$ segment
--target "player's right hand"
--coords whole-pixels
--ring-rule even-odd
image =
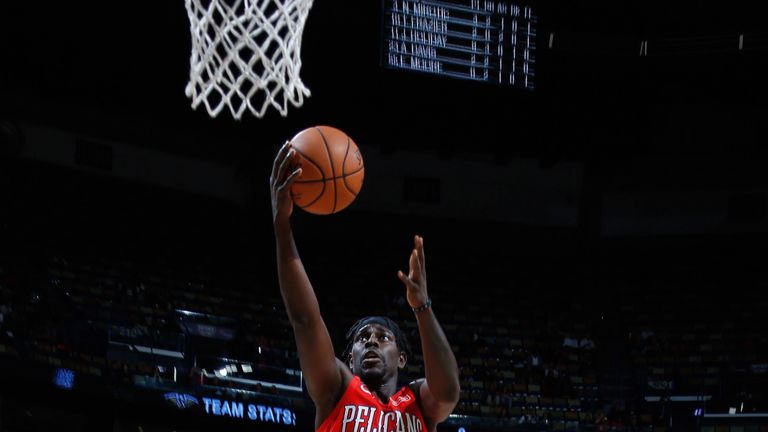
[[[289,140],[279,150],[273,164],[270,180],[271,201],[273,218],[273,223],[283,218],[289,218],[293,210],[293,201],[290,193],[291,185],[301,172],[301,167],[290,172],[291,161],[295,155],[295,150],[292,149]]]

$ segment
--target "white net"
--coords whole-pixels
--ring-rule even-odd
[[[310,97],[310,92],[301,81],[300,74],[301,63],[300,50],[303,28],[314,0],[185,0],[190,23],[192,50],[190,61],[190,78],[185,90],[186,95],[192,99],[192,106],[195,110],[199,104],[203,103],[211,117],[216,117],[226,105],[234,117],[239,120],[247,109],[257,117],[262,117],[270,105],[278,110],[282,116],[286,116],[289,102],[297,107],[301,106],[305,97]]]

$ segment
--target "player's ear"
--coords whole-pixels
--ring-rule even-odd
[[[398,369],[402,369],[406,366],[407,362],[407,355],[405,352],[401,351],[399,356],[398,363]]]

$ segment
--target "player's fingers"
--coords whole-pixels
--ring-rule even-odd
[[[415,289],[415,283],[401,271],[398,271],[397,274],[398,278],[405,284],[407,288],[414,289]]]
[[[420,280],[423,274],[423,264],[422,264],[417,250],[414,250],[412,254],[413,255],[414,267],[414,279],[419,280]]]
[[[302,170],[301,168],[297,168],[297,169],[293,171],[283,183],[279,186],[278,191],[281,192],[289,188],[291,184],[295,181],[297,177],[301,175]]]
[[[410,270],[409,277],[413,278],[417,278],[420,273],[417,251],[414,249],[411,254],[409,258],[409,262]]]
[[[283,144],[279,150],[276,158],[281,160],[281,159],[285,157],[286,153],[288,153],[288,151],[292,149],[291,143],[289,140],[285,140],[287,141]]]
[[[272,169],[271,177],[274,182],[279,181],[278,172],[286,153],[287,153],[290,148],[290,141],[286,141],[282,147],[279,150],[275,158]]]
[[[282,182],[286,175],[286,172],[289,168],[291,164],[292,158],[296,150],[290,149],[280,164],[276,180],[278,182]]]
[[[417,246],[418,256],[422,269],[425,268],[425,259],[424,246],[423,237],[419,236],[417,236],[418,243]]]

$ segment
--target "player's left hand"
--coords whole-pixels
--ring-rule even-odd
[[[411,253],[409,260],[410,269],[407,277],[402,271],[398,271],[397,275],[405,285],[407,289],[407,300],[410,306],[414,308],[424,305],[428,301],[427,284],[423,238],[417,234],[414,238],[414,248]]]

